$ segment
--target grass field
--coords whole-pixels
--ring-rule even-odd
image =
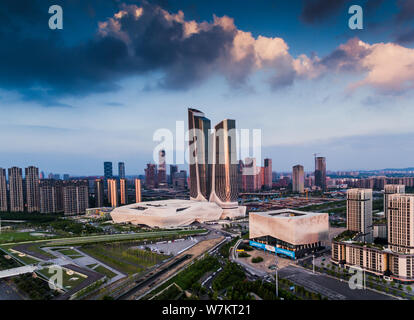
[[[102,274],[107,276],[110,279],[116,276],[116,274],[110,270],[106,268],[101,265],[100,265],[93,270],[95,271]]]
[[[167,256],[158,254],[148,251],[136,249],[131,249],[131,246],[136,245],[136,243],[126,242],[119,242],[115,243],[93,244],[83,246],[81,250],[91,256],[116,269],[129,275],[141,272],[167,258]]]
[[[0,234],[0,244],[7,243],[12,243],[28,241],[41,240],[47,238],[44,236],[33,236],[29,234],[32,232],[20,232],[6,231],[2,231]]]
[[[69,290],[77,286],[87,279],[87,277],[79,275],[79,274],[71,272],[71,270],[66,269],[62,269],[62,283],[63,287],[65,290]],[[40,270],[37,272],[41,274],[45,277],[49,279],[55,274],[56,274],[56,271],[49,273],[49,268],[44,268]]]

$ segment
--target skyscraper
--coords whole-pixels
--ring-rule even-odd
[[[304,167],[300,165],[297,165],[293,167],[292,178],[292,190],[293,192],[304,193]]]
[[[102,179],[96,179],[95,182],[95,206],[98,207],[103,207],[104,205],[104,183]]]
[[[364,241],[368,242],[372,242],[372,189],[348,189],[347,192],[347,228],[348,230],[357,232],[361,234]]]
[[[389,195],[394,194],[404,194],[405,192],[405,186],[403,185],[398,185],[390,184],[384,186],[384,215],[387,220],[388,216],[388,201]]]
[[[119,162],[118,165],[118,173],[119,179],[125,179],[125,163],[123,162]]]
[[[158,186],[157,181],[157,168],[156,164],[147,163],[147,167],[145,170],[145,185],[147,189],[153,189],[157,187]]]
[[[108,179],[108,200],[112,207],[118,207],[118,187],[117,180],[115,179]]]
[[[105,162],[104,163],[104,177],[106,180],[111,178],[113,177],[113,173],[112,162],[107,162],[109,161]]]
[[[25,178],[26,194],[26,198],[27,210],[29,213],[36,212],[40,212],[40,201],[39,178],[39,169],[33,166],[29,166],[31,167],[25,168]]]
[[[64,215],[76,215],[85,214],[86,210],[89,206],[89,197],[88,180],[73,180],[71,181],[64,181],[63,189],[64,209]]]
[[[324,157],[315,157],[315,186],[316,186],[320,187],[324,192],[326,189],[326,158]]]
[[[126,205],[128,201],[127,184],[127,180],[125,179],[120,179],[120,201],[121,205]]]
[[[135,179],[135,187],[136,203],[137,203],[141,202],[141,180],[139,179]]]
[[[272,188],[272,159],[267,158],[265,159],[264,160],[264,181],[263,181],[265,188],[270,189]]]
[[[213,141],[214,161],[212,168],[212,189],[209,200],[218,204],[223,208],[236,208],[238,205],[238,167],[236,143],[235,120],[230,120],[226,119],[215,126]]]
[[[6,170],[2,168],[0,168],[0,212],[4,212],[8,211],[7,191],[6,172]]]
[[[158,178],[157,178],[159,187],[160,186],[166,186],[166,169],[165,150],[160,150],[159,153],[158,173]]]
[[[10,212],[23,212],[24,210],[23,184],[22,173],[22,169],[17,167],[13,167],[8,169],[9,184],[10,196]]]
[[[209,151],[211,146],[209,146],[209,137],[211,126],[210,120],[206,118],[203,112],[195,109],[188,109],[189,141],[190,193],[190,199],[202,201],[206,201],[210,198],[211,186],[211,168],[209,156]]]

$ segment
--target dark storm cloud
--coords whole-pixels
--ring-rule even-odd
[[[329,18],[333,15],[338,13],[343,7],[345,3],[349,2],[349,0],[303,0],[304,5],[303,10],[301,14],[301,19],[305,22],[309,24],[314,24],[322,22]]]
[[[12,23],[0,29],[0,41],[4,44],[0,51],[0,87],[18,90],[26,99],[45,100],[68,94],[79,94],[117,89],[116,81],[128,75],[142,75],[147,72],[160,71],[165,75],[160,81],[160,86],[173,89],[184,89],[201,82],[212,72],[217,70],[220,60],[224,59],[234,38],[235,30],[226,30],[220,25],[209,24],[204,29],[185,38],[184,23],[172,19],[159,7],[145,2],[141,3],[144,10],[142,16],[136,20],[131,12],[115,22],[122,26],[117,34],[108,27],[105,34],[96,34],[92,39],[73,46],[66,46],[59,33],[47,29],[36,35],[26,31],[26,23],[32,23],[37,27],[42,24],[47,26],[48,16],[39,11],[39,6],[33,6],[34,2],[27,0],[28,8],[20,10],[16,1],[7,1],[0,4],[0,16],[7,16]],[[123,38],[121,34],[127,35],[128,41]],[[121,5],[124,11],[129,7]],[[41,6],[47,13],[47,7]],[[38,14],[42,18],[39,22]]]
[[[400,23],[410,21],[414,19],[414,1],[410,0],[398,0],[398,5],[400,9],[399,13],[395,17],[397,22]]]

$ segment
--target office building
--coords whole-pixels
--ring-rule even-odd
[[[40,201],[39,178],[39,170],[35,167],[31,166],[25,169],[25,176],[26,196],[26,200],[27,210],[29,213],[36,212],[40,212]]]
[[[211,148],[209,136],[211,127],[211,123],[209,119],[206,118],[203,112],[195,109],[188,109],[189,141],[189,152],[190,186],[190,200],[206,201],[210,198],[211,188],[211,157],[208,152]]]
[[[120,204],[122,205],[126,205],[128,202],[127,182],[127,180],[125,179],[120,179]]]
[[[89,195],[88,180],[73,180],[71,181],[64,181],[63,188],[64,210],[64,215],[78,215],[85,214],[88,207],[89,209]]]
[[[0,212],[7,212],[8,210],[7,187],[6,174],[6,170],[2,168],[0,168]]]
[[[24,203],[23,186],[22,169],[17,167],[13,167],[8,169],[9,184],[10,202],[10,212],[24,212]]]
[[[292,190],[293,192],[304,193],[304,167],[300,165],[297,165],[293,167],[292,176]]]
[[[118,184],[116,179],[108,179],[108,201],[112,207],[117,207],[119,206],[118,193]]]
[[[119,179],[125,179],[125,163],[123,162],[118,162],[118,175]]]
[[[315,174],[314,172],[315,178],[315,186],[320,187],[324,192],[326,189],[326,158],[324,157],[315,157]]]
[[[235,120],[224,120],[216,125],[213,139],[213,150],[215,153],[215,157],[213,158],[212,173],[212,184],[211,182],[212,189],[209,200],[211,202],[215,202],[222,208],[228,210],[238,209],[238,179],[237,175],[238,171],[238,167],[236,143]]]
[[[113,171],[112,162],[106,161],[108,162],[104,162],[104,176],[105,180],[110,179],[113,177]]]
[[[272,159],[267,158],[265,159],[264,160],[264,178],[263,183],[265,188],[267,189],[271,189],[272,187]]]
[[[101,179],[96,179],[95,182],[95,207],[102,208],[100,207],[104,207],[104,181]]]
[[[141,180],[139,179],[135,179],[135,195],[136,203],[138,203],[142,201],[141,194]]]

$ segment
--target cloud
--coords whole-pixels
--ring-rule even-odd
[[[388,94],[399,94],[413,88],[414,84],[414,49],[404,47],[394,43],[381,43],[369,44],[362,41],[357,38],[353,38],[346,43],[341,45],[329,55],[322,59],[319,64],[324,73],[331,71],[340,72],[351,72],[359,74],[363,77],[362,80],[350,84],[349,89],[354,90],[361,87],[366,86],[376,89],[379,93]]]
[[[305,0],[301,16],[302,21],[309,24],[315,24],[320,23],[326,20],[339,12],[343,7],[345,3],[349,2],[349,0]]]
[[[308,56],[303,54],[293,57],[285,40],[279,37],[254,36],[249,32],[238,29],[233,19],[227,16],[214,16],[211,22],[186,19],[182,11],[171,13],[159,6],[141,0],[138,4],[120,4],[118,11],[108,18],[98,23],[96,34],[87,40],[75,45],[67,46],[58,32],[34,33],[18,27],[28,23],[22,16],[30,15],[28,11],[20,11],[8,0],[13,24],[1,27],[6,31],[17,30],[13,33],[0,31],[0,42],[9,44],[0,50],[0,87],[18,91],[25,100],[39,101],[48,106],[64,106],[57,101],[65,95],[84,95],[92,93],[119,90],[118,81],[127,77],[157,75],[156,87],[171,90],[185,90],[201,84],[212,75],[224,76],[232,87],[252,90],[248,82],[251,75],[259,71],[263,72],[271,89],[275,90],[289,86],[299,79],[315,79],[329,73],[357,73],[365,77],[361,81],[351,84],[350,88],[354,89],[363,86],[371,86],[385,93],[405,90],[412,87],[413,50],[391,43],[368,44],[353,38],[321,59],[315,54]],[[309,2],[310,8],[318,8],[324,1],[317,0]],[[338,4],[331,5],[324,11],[334,10]],[[35,15],[41,14],[36,6],[32,8]],[[5,12],[3,2],[0,15]],[[29,24],[36,21],[29,19]]]
[[[213,74],[224,75],[232,87],[244,87],[254,71],[266,69],[269,76],[269,82],[273,88],[292,84],[296,78],[313,78],[312,60],[303,55],[295,59],[289,53],[289,47],[282,38],[261,36],[255,37],[249,32],[242,31],[236,27],[232,18],[226,16],[220,17],[214,16],[211,22],[197,22],[193,20],[186,20],[182,11],[171,13],[158,6],[141,0],[140,5],[130,4],[120,4],[119,11],[109,18],[98,23],[98,30],[94,37],[77,45],[67,46],[58,33],[51,33],[48,29],[46,38],[18,31],[12,37],[8,32],[0,33],[0,42],[9,44],[0,51],[0,86],[7,89],[18,89],[27,99],[42,100],[54,105],[56,97],[114,90],[118,89],[117,80],[133,75],[147,75],[158,71],[162,76],[158,83],[159,87],[175,90],[187,89],[200,84]],[[22,20],[16,16],[17,23]],[[52,97],[54,101],[46,101]]]

